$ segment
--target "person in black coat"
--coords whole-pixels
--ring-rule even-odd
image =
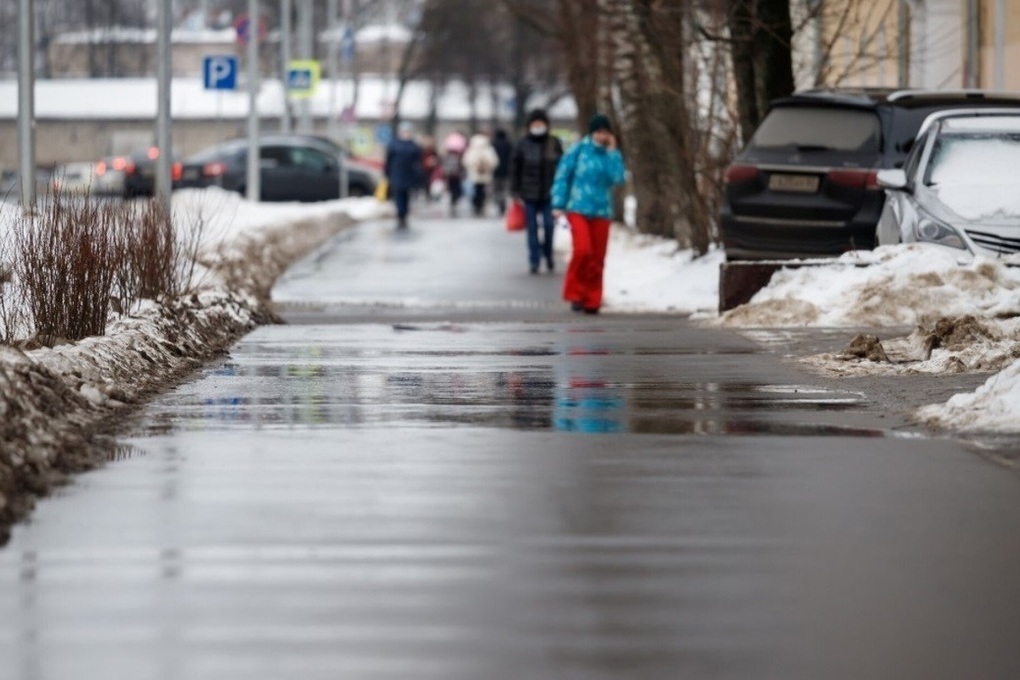
[[[554,224],[551,206],[550,192],[558,163],[563,154],[563,149],[559,140],[550,134],[549,118],[543,110],[537,109],[530,112],[527,119],[527,133],[517,144],[514,150],[511,166],[511,192],[515,200],[523,200],[526,217],[529,265],[532,274],[538,273],[543,258],[550,273],[554,270],[553,247]],[[540,215],[542,219],[542,233],[540,237],[538,219]]]
[[[493,197],[501,215],[505,215],[507,193],[514,146],[505,130],[497,129],[492,143],[499,159],[499,163],[494,173],[493,188]]]
[[[390,194],[396,206],[398,218],[398,229],[407,228],[407,216],[409,209],[411,191],[420,185],[422,172],[422,148],[414,141],[414,126],[405,120],[398,127],[398,136],[390,144],[387,149],[385,164],[385,172],[389,185]]]

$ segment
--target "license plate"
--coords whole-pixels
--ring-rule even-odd
[[[192,169],[185,169],[182,174],[182,178],[185,180],[198,180],[200,173],[196,167]]]
[[[813,193],[817,192],[819,185],[819,179],[816,175],[772,174],[769,178],[768,188],[773,191],[801,193]]]

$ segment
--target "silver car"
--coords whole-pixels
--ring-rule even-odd
[[[915,242],[927,242],[977,256],[1000,257],[1020,252],[1020,130],[1020,109],[958,110],[935,113],[925,121],[902,169],[881,170],[878,174],[878,185],[886,189],[888,198],[878,223],[876,237],[879,245]]]

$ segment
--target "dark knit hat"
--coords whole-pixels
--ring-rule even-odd
[[[612,125],[607,115],[597,113],[590,118],[588,128],[589,133],[593,133],[602,130],[612,132]]]
[[[527,119],[527,124],[538,121],[541,121],[549,125],[549,119],[545,109],[537,108],[529,112]]]

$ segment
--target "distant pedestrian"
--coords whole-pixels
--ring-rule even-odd
[[[431,202],[433,198],[431,191],[432,182],[439,168],[440,163],[438,154],[435,147],[435,140],[431,137],[424,137],[421,142],[422,150],[422,157],[420,187],[423,191],[427,201]]]
[[[463,157],[463,161],[467,176],[472,186],[472,203],[474,216],[482,216],[487,198],[487,192],[493,181],[495,172],[499,163],[499,158],[488,136],[483,133],[478,133],[472,136]]]
[[[597,315],[601,306],[603,290],[603,272],[613,208],[612,188],[625,180],[625,165],[607,116],[597,113],[589,121],[589,134],[583,138],[565,154],[558,165],[552,191],[552,205],[555,216],[565,215],[570,224],[573,243],[573,251],[564,282],[563,297],[570,302],[573,310]]]
[[[450,216],[456,216],[458,202],[463,195],[464,167],[462,160],[467,144],[466,136],[458,132],[453,132],[444,140],[444,149],[441,164],[441,169],[450,197]]]
[[[398,219],[397,228],[402,229],[408,228],[407,217],[409,210],[411,192],[420,186],[422,167],[422,149],[414,140],[414,125],[407,121],[399,123],[397,138],[390,143],[387,149],[385,165],[385,172],[391,196],[396,206]]]
[[[517,144],[513,152],[510,177],[510,191],[515,200],[522,200],[525,209],[529,265],[531,273],[537,274],[543,258],[549,271],[554,271],[553,248],[554,222],[551,207],[550,192],[558,163],[563,155],[562,145],[558,139],[550,134],[548,115],[541,109],[535,109],[529,113],[527,120],[527,133]],[[542,230],[540,235],[538,217],[542,218]]]
[[[499,162],[494,173],[493,184],[493,198],[501,216],[505,214],[506,208],[508,187],[514,147],[506,131],[502,129],[496,129],[492,144],[498,156]]]

